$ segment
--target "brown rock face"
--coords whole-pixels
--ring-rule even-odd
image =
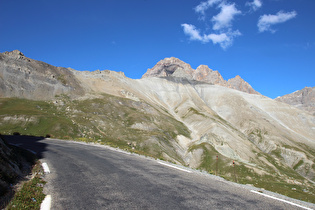
[[[2,54],[12,56],[17,58],[21,58],[24,57],[24,54],[18,50],[14,50],[10,52],[5,52]]]
[[[315,117],[315,87],[305,87],[304,89],[297,91],[296,91],[293,93],[282,96],[275,99],[277,101],[283,102],[289,104],[298,108],[302,110],[307,111],[314,115]]]
[[[259,93],[252,88],[251,85],[244,80],[238,75],[236,77],[228,80],[227,83],[227,87],[245,92],[252,94],[261,94]]]
[[[56,67],[43,62],[34,60],[24,56],[24,54],[17,50],[9,52],[0,53],[0,97],[13,97],[46,100],[62,94],[68,94],[74,97],[79,96],[84,94],[84,90],[80,85],[78,80],[74,77],[73,72],[69,69],[60,67]]]
[[[222,86],[252,94],[260,94],[252,88],[250,84],[243,80],[240,76],[236,76],[236,77],[227,81],[223,79],[221,75],[218,71],[214,71],[205,65],[200,65],[196,70],[192,69],[190,65],[184,62],[177,58],[172,57],[170,58],[166,58],[160,61],[152,68],[147,71],[141,78],[152,77],[181,77],[186,79],[199,81]]]
[[[209,68],[209,67],[205,65],[201,65],[195,70],[194,75],[194,80],[201,81],[213,84],[217,84],[219,85],[226,86],[226,82],[218,71],[214,71]]]
[[[158,62],[153,68],[149,69],[148,70],[142,77],[142,78],[149,77],[166,77],[170,76],[179,77],[184,77],[190,79],[192,79],[192,75],[194,71],[189,64],[186,63],[177,58],[172,57],[170,58],[165,58],[165,59]]]

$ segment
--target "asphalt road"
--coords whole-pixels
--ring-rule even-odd
[[[188,169],[181,170],[162,164],[158,161],[133,154],[126,154],[104,146],[91,145],[68,141],[18,136],[6,137],[9,142],[36,152],[43,162],[47,163],[51,172],[45,175],[46,182],[45,193],[51,195],[52,199],[51,209],[300,209],[293,205],[259,195],[240,185],[232,183]]]

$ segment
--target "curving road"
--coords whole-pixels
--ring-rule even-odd
[[[36,152],[43,162],[47,163],[51,172],[45,175],[46,182],[45,193],[51,195],[52,199],[51,209],[299,209],[300,207],[263,196],[252,192],[248,189],[240,185],[234,184],[213,176],[207,175],[185,168],[175,168],[181,166],[166,165],[165,163],[133,154],[124,153],[104,146],[92,145],[69,141],[18,136],[12,136],[5,138],[11,143]],[[311,204],[306,204],[313,208]]]

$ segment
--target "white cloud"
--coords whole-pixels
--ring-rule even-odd
[[[188,24],[187,25],[186,23],[181,25],[183,28],[185,34],[189,36],[190,40],[195,40],[200,41],[204,43],[208,43],[208,42],[212,41],[213,44],[220,44],[220,46],[224,49],[225,49],[231,46],[233,43],[234,38],[241,35],[241,34],[238,30],[236,31],[229,31],[225,33],[216,34],[214,33],[201,35],[194,25]]]
[[[214,21],[213,29],[215,30],[219,30],[225,28],[229,28],[231,27],[231,23],[233,20],[235,15],[241,14],[241,11],[237,10],[237,9],[235,6],[235,4],[227,4],[223,3],[218,6],[222,9],[221,10],[220,13],[212,18],[213,23]]]
[[[202,20],[205,16],[205,11],[211,7],[217,5],[216,9],[220,9],[220,12],[210,20],[213,22],[213,30],[218,31],[220,33],[201,34],[199,30],[193,25],[189,24],[182,24],[183,29],[184,33],[188,36],[190,40],[199,41],[203,43],[207,43],[211,42],[214,44],[220,44],[221,48],[225,49],[229,47],[233,44],[234,38],[242,34],[237,30],[232,32],[232,22],[235,16],[242,13],[236,7],[234,3],[232,4],[226,2],[226,0],[210,0],[199,3],[199,5],[194,8],[196,13],[202,14]]]
[[[205,11],[212,6],[222,1],[223,0],[208,0],[203,2],[202,2],[194,8],[195,12],[200,13],[202,16],[203,19],[205,15]]]
[[[256,11],[257,10],[261,7],[262,7],[262,1],[260,0],[254,0],[251,2],[246,2],[246,4],[245,5],[250,7],[252,11]]]
[[[186,24],[181,24],[181,25],[183,28],[185,34],[189,36],[191,40],[197,40],[202,41],[203,38],[201,37],[200,33],[196,28],[194,25],[188,24],[184,23]]]
[[[209,40],[207,41],[211,40],[214,44],[226,42],[228,39],[229,41],[229,37],[224,33],[220,33],[222,34],[213,34],[205,35],[205,39]]]
[[[210,40],[214,43],[212,44],[220,44],[221,48],[225,49],[224,50],[231,46],[233,44],[234,38],[241,35],[241,33],[237,30],[238,31],[224,33],[218,34],[214,34],[204,35],[204,38],[208,40],[209,42]]]
[[[295,11],[284,13],[286,12],[280,11],[275,15],[264,15],[260,16],[257,26],[258,26],[259,32],[269,31],[273,33],[276,31],[272,29],[271,30],[271,26],[277,24],[285,22],[291,19],[296,17],[297,13]]]

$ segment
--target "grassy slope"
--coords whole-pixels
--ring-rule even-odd
[[[71,120],[61,114],[58,111],[57,107],[46,102],[42,101],[33,101],[22,99],[0,99],[0,131],[4,134],[13,134],[14,132],[18,132],[25,135],[44,136],[51,133],[58,133],[58,137],[74,136],[78,129],[77,127],[72,125]]]
[[[41,204],[45,198],[45,194],[43,192],[43,187],[46,183],[41,177],[43,174],[43,170],[39,161],[37,161],[32,170],[32,175],[33,173],[34,177],[27,181],[23,181],[21,188],[15,193],[14,197],[6,208],[9,210],[12,209],[31,209],[35,210],[36,209],[40,209]]]
[[[295,171],[282,163],[275,160],[273,156],[268,154],[262,153],[257,155],[265,158],[276,167],[271,167],[262,163],[261,165],[257,165],[256,167],[263,169],[264,173],[257,172],[254,167],[237,162],[236,161],[233,167],[233,160],[232,160],[221,155],[208,143],[204,143],[192,146],[190,150],[203,149],[203,158],[199,168],[200,170],[204,170],[212,174],[216,174],[225,178],[225,179],[243,184],[248,184],[294,198],[308,202],[315,203],[315,186]]]
[[[163,158],[160,147],[162,147],[167,151],[168,155],[177,161],[183,163],[182,159],[175,153],[170,142],[178,135],[183,135],[189,137],[190,133],[188,129],[180,122],[174,119],[166,113],[162,113],[144,102],[138,102],[108,95],[103,95],[103,97],[93,99],[72,101],[65,96],[58,97],[57,103],[41,101],[36,101],[21,99],[0,99],[0,131],[4,134],[11,134],[18,132],[23,135],[27,135],[44,136],[48,135],[55,138],[79,140],[89,142],[102,142],[107,144],[125,149],[132,149],[139,153],[159,158]],[[143,125],[144,128],[131,127],[137,123]]]

